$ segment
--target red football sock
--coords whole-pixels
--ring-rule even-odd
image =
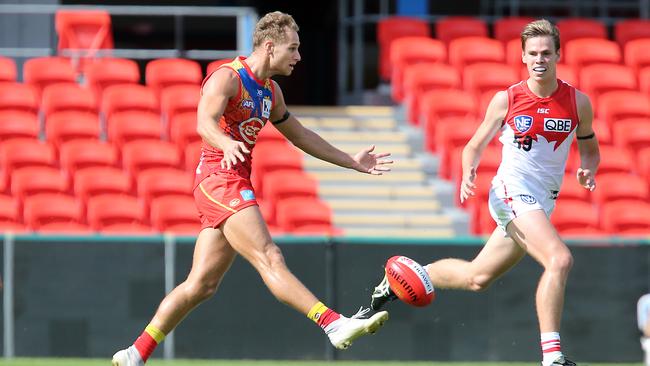
[[[134,343],[134,347],[138,350],[143,361],[146,362],[151,355],[154,351],[158,344],[164,339],[165,335],[159,330],[152,325],[148,325],[140,336],[138,337]]]
[[[323,329],[331,323],[336,320],[340,318],[340,314],[330,309],[321,302],[314,305],[307,315],[310,319],[317,323]]]

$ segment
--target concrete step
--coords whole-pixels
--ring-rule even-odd
[[[355,199],[375,199],[430,200],[436,200],[436,193],[431,187],[421,186],[406,186],[402,185],[380,186],[375,185],[371,186],[355,186],[336,184],[326,184],[320,183],[318,191],[320,196],[325,199],[334,199],[338,198]]]
[[[325,130],[323,131],[317,131],[319,135],[332,144],[343,143],[348,143],[352,142],[356,143],[363,141],[371,144],[394,143],[399,143],[408,144],[408,136],[406,132],[400,132],[396,131],[392,132],[383,132],[379,131],[375,132],[358,132],[346,130]]]
[[[373,175],[342,170],[336,171],[309,171],[320,183],[334,183],[362,185],[392,185],[396,184],[413,186],[416,185],[423,185],[426,180],[426,174],[418,171],[412,171],[404,172],[394,171],[386,173],[382,175]]]
[[[395,112],[393,107],[385,106],[368,106],[358,105],[356,106],[289,106],[288,109],[294,114],[300,116],[344,116],[367,117],[375,117],[379,116],[384,117],[393,117]]]
[[[345,212],[351,214],[366,212],[375,213],[379,212],[384,213],[393,212],[391,213],[409,214],[415,212],[435,213],[441,209],[439,202],[435,201],[394,200],[386,199],[374,199],[370,200],[352,199],[330,199],[325,202],[335,211],[335,214],[342,214]]]
[[[320,133],[326,130],[339,130],[362,131],[389,131],[396,130],[398,124],[394,119],[390,118],[355,119],[346,117],[330,118],[306,117],[298,117],[299,120],[303,125]]]
[[[335,214],[333,218],[335,226],[343,228],[350,227],[365,227],[396,228],[407,228],[411,227],[424,228],[433,228],[435,227],[452,228],[452,218],[444,214],[438,214],[434,215],[426,214],[394,215],[390,214],[362,215]]]
[[[343,230],[344,234],[348,236],[371,237],[380,237],[384,238],[391,237],[424,238],[451,238],[455,236],[454,230],[450,228],[428,229],[397,229],[387,228],[383,229],[379,228],[355,227],[357,228],[347,228]]]
[[[422,171],[423,167],[422,163],[419,159],[405,158],[401,157],[397,159],[390,157],[385,158],[395,161],[393,163],[388,165],[392,171]],[[341,167],[305,154],[303,162],[303,166],[309,171],[330,171],[340,170]],[[393,173],[385,173],[389,175]]]

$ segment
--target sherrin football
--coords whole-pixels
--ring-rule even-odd
[[[417,262],[405,256],[392,256],[386,263],[385,269],[390,287],[400,300],[410,305],[418,307],[422,307],[431,303],[435,297],[435,291],[432,283],[425,269]]]

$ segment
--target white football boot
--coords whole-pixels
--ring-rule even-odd
[[[133,345],[128,348],[119,351],[114,354],[112,360],[112,366],[144,366],[144,362],[141,357],[137,349]]]
[[[347,349],[352,343],[356,339],[367,334],[373,334],[388,320],[389,316],[388,312],[384,311],[379,312],[368,318],[363,317],[370,311],[369,307],[364,310],[362,306],[356,314],[349,318],[342,315],[336,320],[329,324],[324,330],[333,346],[338,349]]]

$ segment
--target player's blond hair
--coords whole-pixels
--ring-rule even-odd
[[[549,36],[553,39],[555,46],[555,52],[559,51],[560,47],[560,36],[558,28],[552,23],[545,19],[540,19],[529,23],[526,25],[521,33],[521,40],[522,50],[525,50],[525,44],[528,39],[536,37],[545,36]]]
[[[276,42],[281,43],[287,40],[287,36],[286,33],[287,29],[298,32],[299,28],[297,24],[291,15],[278,11],[268,13],[261,18],[257,23],[253,35],[253,48],[256,48],[262,44],[265,40],[269,39]]]

